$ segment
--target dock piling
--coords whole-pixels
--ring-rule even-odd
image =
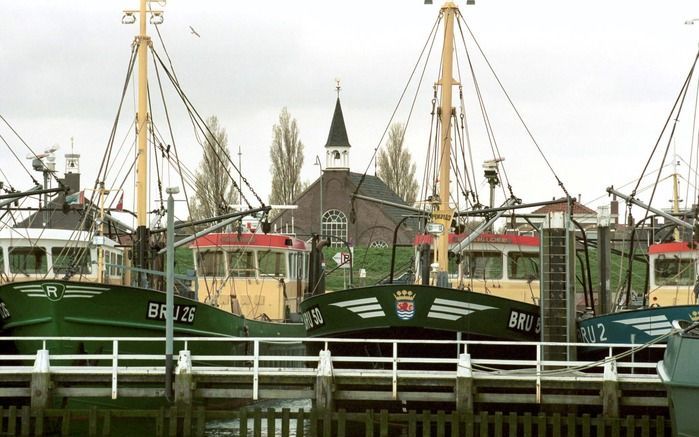
[[[474,401],[474,395],[473,391],[474,385],[473,381],[472,366],[470,354],[466,353],[459,354],[459,360],[457,366],[457,372],[455,388],[456,402],[456,410],[463,414],[469,414],[473,413]]]
[[[50,366],[49,351],[46,349],[40,349],[37,352],[31,377],[31,407],[40,409],[48,407],[50,396],[51,383],[49,370]]]
[[[187,350],[181,350],[179,354],[177,365],[175,372],[175,385],[174,389],[175,395],[175,404],[179,407],[191,408],[193,395],[192,364],[191,351]]]
[[[602,407],[604,416],[607,417],[615,418],[619,417],[619,398],[618,379],[616,361],[612,360],[605,363],[604,368],[604,379],[602,387]]]
[[[319,411],[334,411],[333,392],[333,370],[331,353],[329,349],[320,350],[319,356],[319,360],[316,377],[315,390],[315,408]]]

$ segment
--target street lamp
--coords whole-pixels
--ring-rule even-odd
[[[317,154],[315,158],[315,163],[312,165],[316,165],[319,167],[320,179],[319,177],[320,188],[319,211],[319,233],[322,233],[322,228],[323,206],[323,172],[322,165],[320,159]]]

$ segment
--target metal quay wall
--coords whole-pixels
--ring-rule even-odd
[[[462,341],[426,341],[432,347],[453,348],[453,358],[423,358],[408,354],[410,341],[361,339],[199,338],[175,338],[183,346],[177,361],[171,398],[166,402],[164,354],[124,354],[124,343],[142,342],[153,346],[153,350],[163,350],[164,338],[45,337],[0,337],[0,346],[30,341],[38,344],[36,354],[7,353],[0,355],[0,401],[8,405],[28,405],[33,409],[45,409],[79,400],[85,405],[99,404],[106,408],[120,402],[128,404],[134,399],[189,410],[200,405],[213,410],[222,405],[229,408],[265,399],[310,399],[317,414],[342,409],[361,412],[367,408],[399,412],[416,409],[455,411],[461,415],[476,415],[480,412],[586,414],[608,418],[620,418],[629,415],[669,416],[667,394],[655,371],[656,362],[640,362],[632,345],[599,345],[607,357],[597,361],[555,361],[541,359],[543,348],[561,344],[549,343]],[[249,342],[246,353],[235,355],[192,355],[195,343]],[[302,341],[322,347],[318,355],[272,355],[261,352],[269,342],[276,345]],[[384,356],[347,355],[333,356],[333,345],[341,343],[376,344],[388,351]],[[112,347],[100,354],[61,354],[71,342],[104,342]],[[488,354],[472,357],[470,351],[485,348],[498,358],[488,358]],[[569,346],[590,348],[591,344],[565,344]],[[531,355],[513,352],[519,348],[530,351]]]

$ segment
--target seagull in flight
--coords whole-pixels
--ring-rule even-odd
[[[200,37],[200,34],[191,26],[189,26],[189,28],[191,32],[191,34],[195,35],[196,37]]]

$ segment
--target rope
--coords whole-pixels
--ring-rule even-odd
[[[185,106],[189,112],[195,115],[197,126],[203,133],[207,134],[215,141],[216,145],[220,150],[224,150],[223,146],[219,143],[215,136],[184,92],[174,77],[172,73],[168,70],[163,61],[155,50],[151,48],[153,55],[160,63],[164,71],[170,80]],[[244,184],[262,206],[265,206],[265,204],[250,184],[245,176],[243,176],[240,170],[226,152],[224,155],[228,162],[240,177]],[[243,194],[242,189],[238,185],[228,169],[225,170],[228,175],[234,188],[240,193],[241,198],[246,204],[252,210],[251,204]],[[225,164],[218,154],[216,156],[220,163]]]
[[[676,99],[659,135],[648,159],[642,171],[638,182],[630,196],[634,197],[640,181],[644,176],[657,149],[665,131],[672,118],[672,115],[686,92],[687,85],[692,75],[697,62],[699,59],[699,50],[696,55],[693,63]]]
[[[442,17],[442,13],[440,13],[433,26],[418,58],[406,83],[399,99],[396,104],[382,135],[381,136],[377,145],[374,149],[372,156],[353,193],[352,198],[357,195],[374,160],[382,142],[389,129],[392,122],[405,95],[412,80],[412,79],[429,44],[429,50],[422,73],[420,77],[420,82],[422,81],[429,57],[436,38],[436,29]],[[415,102],[413,99],[413,106]],[[430,37],[432,38],[430,43]]]
[[[485,61],[498,84],[516,115],[544,161],[556,180],[559,186],[568,198],[570,196],[562,181],[553,168],[551,164],[544,154],[542,149],[534,137],[532,133],[504,87],[500,79],[495,72],[490,62],[486,56],[467,23],[464,20],[464,24]]]

